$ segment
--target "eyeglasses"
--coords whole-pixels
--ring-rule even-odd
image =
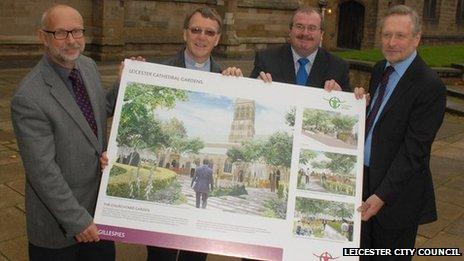
[[[321,29],[322,28],[315,25],[309,25],[297,24],[293,24],[292,28],[294,28],[298,31],[302,32],[306,29],[310,32],[315,32]]]
[[[407,34],[399,33],[396,34],[392,33],[385,32],[387,33],[381,33],[381,38],[386,40],[390,40],[392,38],[396,38],[398,40],[403,40],[411,36],[412,35]],[[414,36],[413,34],[412,36]]]
[[[199,27],[190,27],[188,28],[191,33],[197,35],[204,33],[206,36],[213,37],[220,32],[213,31],[215,30],[207,29],[203,29]]]
[[[74,29],[69,31],[67,30],[59,30],[55,31],[41,30],[44,32],[52,34],[56,40],[62,40],[67,39],[69,34],[71,34],[75,40],[83,37],[84,35],[85,29]]]

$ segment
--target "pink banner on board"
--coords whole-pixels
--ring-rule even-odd
[[[210,253],[214,254],[241,257],[268,260],[282,260],[283,252],[282,248],[264,246],[216,240],[170,234],[134,229],[125,228],[98,224],[98,232],[101,239],[130,243],[158,246],[163,247]]]

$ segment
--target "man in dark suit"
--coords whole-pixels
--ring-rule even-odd
[[[77,10],[65,5],[56,5],[43,13],[41,26],[38,35],[45,48],[45,54],[38,64],[23,80],[13,96],[11,103],[12,121],[26,174],[25,195],[26,218],[30,260],[115,260],[114,242],[99,241],[97,228],[93,221],[93,217],[100,181],[99,156],[106,146],[106,128],[107,110],[104,91],[101,85],[100,75],[93,60],[81,54],[85,46],[83,19]]]
[[[323,36],[323,20],[319,9],[311,7],[301,7],[294,13],[290,22],[289,43],[279,47],[257,52],[254,63],[254,68],[250,77],[255,78],[259,77],[266,81],[272,81],[316,87],[331,90],[338,90],[351,91],[349,83],[349,64],[342,59],[331,54],[324,49],[319,47]]]
[[[212,170],[209,166],[209,161],[206,159],[203,160],[203,165],[197,168],[196,168],[194,177],[192,179],[191,184],[196,194],[196,207],[200,209],[200,197],[201,199],[201,208],[206,208],[209,192],[213,190],[213,174]]]
[[[219,42],[221,34],[222,20],[218,13],[213,9],[206,6],[202,6],[194,10],[186,16],[184,23],[183,38],[185,42],[185,46],[173,57],[163,62],[163,64],[190,69],[210,72],[221,73],[221,66],[216,63],[210,53]],[[207,253],[196,252],[158,247],[154,246],[147,246],[148,255],[147,260],[163,260],[170,261],[181,260],[204,261],[207,257]],[[241,70],[234,67],[230,67],[222,72],[223,74],[228,75],[242,76]]]
[[[212,72],[221,73],[221,68],[219,64],[218,65],[210,54],[219,41],[221,34],[222,21],[220,16],[214,9],[204,6],[196,9],[185,17],[184,23],[183,38],[185,42],[185,46],[173,57],[163,62],[163,64],[184,68]]]
[[[358,209],[362,215],[362,225],[361,248],[414,248],[418,225],[434,221],[437,219],[433,185],[429,166],[431,146],[444,117],[446,98],[444,85],[436,73],[429,68],[417,53],[416,49],[421,39],[421,22],[416,12],[407,6],[401,5],[394,7],[387,11],[386,17],[382,20],[380,36],[381,47],[385,60],[376,64],[372,72],[369,90],[372,100],[367,110],[365,151],[364,160],[363,205]],[[410,260],[412,257],[389,257],[395,260]]]

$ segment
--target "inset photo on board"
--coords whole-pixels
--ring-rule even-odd
[[[325,152],[306,149],[301,149],[299,157],[299,165],[297,181],[297,189],[325,193],[353,196],[355,195],[356,187],[356,167],[357,156],[330,152]]]
[[[325,239],[339,241],[353,241],[353,226],[354,204],[350,203],[339,202],[319,199],[296,197],[295,212],[293,222],[293,234],[298,237],[314,239]]]
[[[302,135],[303,144],[312,147],[317,147],[323,149],[333,147],[331,148],[353,149],[357,149],[359,118],[357,115],[350,115],[337,112],[310,108],[305,108],[303,112],[302,129],[301,131]]]
[[[106,194],[110,196],[177,206],[281,219],[286,218],[288,188],[293,140],[293,130],[287,120],[287,115],[292,110],[292,106],[282,104],[276,105],[269,102],[216,95],[132,82],[126,87],[122,108],[120,123],[117,132],[117,159],[111,168]]]

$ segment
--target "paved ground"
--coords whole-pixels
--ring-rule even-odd
[[[318,179],[316,178],[310,178],[309,183],[307,183],[302,181],[299,187],[297,188],[301,189],[313,191],[322,192],[327,192],[325,188],[318,184]]]
[[[246,188],[248,194],[238,197],[230,196],[212,197],[208,197],[206,209],[216,211],[223,211],[232,213],[236,213],[259,216],[263,216],[266,209],[264,206],[265,202],[273,198],[277,198],[277,194],[267,189],[251,188]],[[186,195],[187,201],[184,206],[187,206],[191,208],[196,208],[196,194],[191,187],[191,180],[189,176],[185,175],[179,175],[178,180],[182,186],[182,194]]]
[[[311,143],[318,142],[323,144],[326,146],[341,148],[348,149],[356,149],[357,145],[353,145],[343,142],[343,141],[329,135],[326,135],[322,133],[318,133],[318,134],[307,131],[302,131],[302,134],[307,138],[312,139]]]
[[[433,146],[431,164],[437,199],[439,214],[439,221],[421,227],[417,239],[416,247],[459,247],[461,252],[464,251],[464,146],[464,118],[451,115],[447,115],[445,121]],[[24,195],[24,174],[11,124],[9,108],[11,95],[20,80],[31,69],[0,69],[0,76],[0,261],[7,260],[27,260],[27,240],[25,234]],[[117,244],[117,260],[145,260],[145,247],[127,244]],[[109,86],[114,80],[115,66],[106,65],[100,67],[103,77],[104,85]],[[237,260],[236,258],[209,256],[207,261],[216,261]],[[250,61],[233,61],[248,72],[251,66]],[[463,260],[460,258],[431,258],[421,257],[414,260]]]

